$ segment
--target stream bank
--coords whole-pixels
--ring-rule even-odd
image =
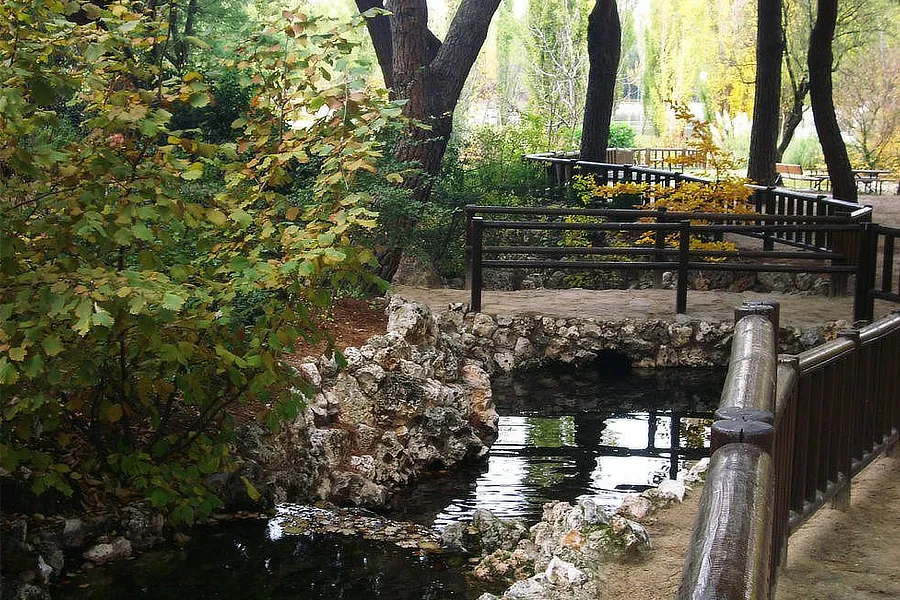
[[[328,500],[343,505],[382,506],[394,492],[429,473],[484,458],[497,433],[497,415],[493,402],[490,377],[546,363],[585,365],[609,361],[656,367],[723,365],[727,359],[732,324],[688,319],[619,322],[538,316],[496,317],[468,312],[463,305],[453,305],[437,316],[425,306],[393,297],[388,308],[388,332],[346,352],[347,366],[340,370],[332,359],[311,356],[300,362],[295,373],[317,389],[304,412],[273,434],[253,422],[244,426],[234,448],[241,467],[236,473],[218,475],[213,481],[230,510],[265,511],[279,502]],[[28,552],[17,581],[27,583],[25,597],[37,597],[41,587],[70,568],[64,563],[67,555],[98,563],[125,558],[172,535],[164,530],[161,517],[145,505],[94,519],[34,519],[15,522],[13,535],[3,535]],[[782,343],[802,346],[824,335],[821,327],[811,334],[789,330]],[[249,498],[242,477],[249,479],[261,493],[259,501]]]

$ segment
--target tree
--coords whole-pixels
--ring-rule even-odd
[[[380,154],[376,133],[401,112],[340,70],[351,45],[340,27],[317,33],[315,20],[295,14],[248,42],[228,69],[238,72],[251,98],[251,109],[236,122],[237,143],[214,144],[172,125],[172,111],[184,106],[203,107],[212,101],[202,74],[193,70],[177,78],[156,45],[167,44],[171,29],[135,4],[85,5],[89,22],[75,23],[65,3],[13,0],[0,5],[0,235],[0,471],[40,493],[51,488],[89,503],[116,494],[139,494],[180,522],[204,517],[220,503],[204,483],[211,474],[229,470],[230,408],[239,402],[271,406],[271,419],[297,416],[303,401],[280,358],[301,338],[313,341],[323,338],[314,315],[326,308],[334,288],[366,278],[375,256],[356,242],[356,230],[375,224],[366,206],[372,200],[353,185],[356,174],[372,171]],[[301,196],[289,194],[301,166],[309,175]],[[287,123],[306,117],[309,126],[293,129]],[[70,122],[64,118],[73,105],[81,111]]]
[[[900,45],[894,36],[884,35],[872,48],[845,61],[840,72],[835,76],[838,80],[835,92],[838,120],[844,130],[852,136],[849,143],[855,157],[866,168],[887,168],[896,167],[900,158],[900,99],[897,92],[900,87]]]
[[[527,30],[530,59],[529,68],[533,110],[545,125],[547,150],[571,149],[574,145],[584,109],[588,61],[585,51],[589,0],[548,0],[544,2],[533,2],[529,4],[527,16]]]
[[[817,16],[810,36],[808,58],[810,96],[814,119],[820,143],[821,143],[834,195],[846,201],[856,202],[858,197],[856,184],[849,158],[836,117],[833,99],[832,67],[833,63],[833,41],[838,12],[838,0],[817,0]]]
[[[380,14],[368,20],[367,25],[385,82],[393,98],[405,101],[404,115],[414,122],[405,128],[395,149],[396,158],[419,169],[419,173],[407,176],[405,186],[412,191],[415,200],[422,201],[430,194],[432,176],[438,173],[452,130],[453,114],[468,75],[487,36],[489,26],[501,0],[463,0],[454,16],[445,39],[441,42],[428,28],[426,0],[355,0],[361,13],[373,9],[388,9],[390,14]],[[403,248],[397,244],[379,251],[380,274],[385,280],[392,278],[398,267]],[[397,224],[401,231],[411,231],[415,224],[414,219]]]
[[[747,178],[760,185],[774,185],[777,177],[775,169],[778,134],[781,83],[782,43],[782,11],[781,0],[758,0],[756,67],[756,84]]]
[[[809,91],[808,56],[810,35],[815,19],[814,0],[783,0],[783,29],[784,65],[787,76],[786,86],[782,92],[782,131],[775,160],[780,161],[788,147],[807,107],[806,101]],[[832,71],[840,71],[842,57],[852,57],[869,44],[873,38],[884,34],[885,23],[889,22],[890,5],[882,0],[846,0],[839,3],[833,43],[834,49]]]
[[[605,158],[616,88],[616,81],[621,51],[622,30],[615,0],[597,0],[588,22],[587,41],[590,66],[584,114],[580,156],[581,160],[605,162]]]

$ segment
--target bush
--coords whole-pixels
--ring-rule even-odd
[[[608,147],[613,148],[634,148],[636,135],[634,130],[626,123],[612,123],[610,127]]]
[[[210,105],[209,88],[197,71],[178,78],[160,69],[153,43],[164,43],[167,27],[127,4],[85,5],[88,19],[103,18],[104,28],[70,22],[63,4],[16,1],[0,6],[0,23],[17,31],[0,36],[0,107],[0,172],[3,176],[0,317],[0,468],[39,494],[51,488],[86,499],[136,492],[167,512],[173,521],[191,521],[209,514],[220,502],[203,484],[208,474],[229,469],[230,406],[250,402],[271,408],[271,420],[298,414],[303,399],[291,390],[280,359],[299,338],[321,338],[313,314],[328,303],[330,287],[364,280],[375,259],[354,242],[354,231],[374,225],[367,195],[354,187],[357,172],[373,172],[380,150],[375,135],[400,112],[333,68],[351,48],[343,29],[320,33],[315,22],[299,14],[287,14],[288,23],[248,42],[233,65],[253,109],[236,121],[236,143],[217,145],[172,125],[172,112]],[[55,105],[82,106],[83,120],[62,145],[35,133],[63,126]],[[286,196],[298,167],[312,158],[318,162],[303,205]],[[288,128],[286,122],[319,113],[304,130]],[[302,44],[291,39],[303,30]]]

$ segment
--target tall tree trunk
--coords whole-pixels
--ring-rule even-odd
[[[758,0],[757,38],[756,51],[756,78],[755,95],[747,177],[752,181],[762,185],[774,185],[777,177],[775,166],[778,135],[778,124],[780,111],[781,65],[783,52],[782,15],[782,0]]]
[[[588,53],[590,64],[584,114],[580,156],[581,160],[605,162],[611,120],[614,102],[616,79],[621,52],[621,25],[617,9],[616,0],[596,0],[594,8],[589,16],[587,34]]]
[[[832,72],[833,54],[832,46],[837,16],[837,0],[817,0],[817,12],[815,24],[811,33],[808,54],[808,61],[810,96],[815,124],[826,162],[834,196],[843,200],[854,202],[858,202],[858,194],[855,180],[847,151],[841,135],[834,108]]]
[[[425,0],[355,0],[360,12],[373,8],[387,8],[392,14],[369,19],[367,25],[385,81],[394,98],[407,100],[404,110],[405,116],[429,127],[425,129],[415,124],[407,126],[395,151],[396,157],[419,167],[420,175],[407,178],[404,185],[410,189],[415,199],[425,201],[430,194],[432,177],[439,172],[452,129],[452,116],[460,97],[464,84],[486,38],[491,20],[501,0],[463,0],[455,14],[443,43],[427,29],[427,9]],[[403,247],[396,244],[380,253],[380,276],[389,281],[395,273]],[[410,234],[417,224],[412,220],[399,225]],[[409,239],[409,235],[399,235],[400,240]]]

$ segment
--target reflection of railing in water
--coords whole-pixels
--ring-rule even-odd
[[[637,448],[599,443],[599,434],[603,431],[604,426],[597,428],[589,425],[597,419],[587,420],[580,415],[574,416],[576,444],[548,445],[506,445],[498,442],[491,449],[491,456],[563,457],[581,460],[603,457],[636,457],[665,459],[669,461],[668,478],[676,479],[679,468],[679,462],[683,460],[698,460],[709,456],[709,448],[704,444],[705,439],[700,440],[701,446],[682,446],[683,419],[690,419],[711,421],[712,412],[680,411],[673,412],[650,409],[647,414],[647,443],[645,448]],[[669,418],[669,445],[664,447],[656,446],[659,417]],[[618,417],[610,414],[602,423]]]

